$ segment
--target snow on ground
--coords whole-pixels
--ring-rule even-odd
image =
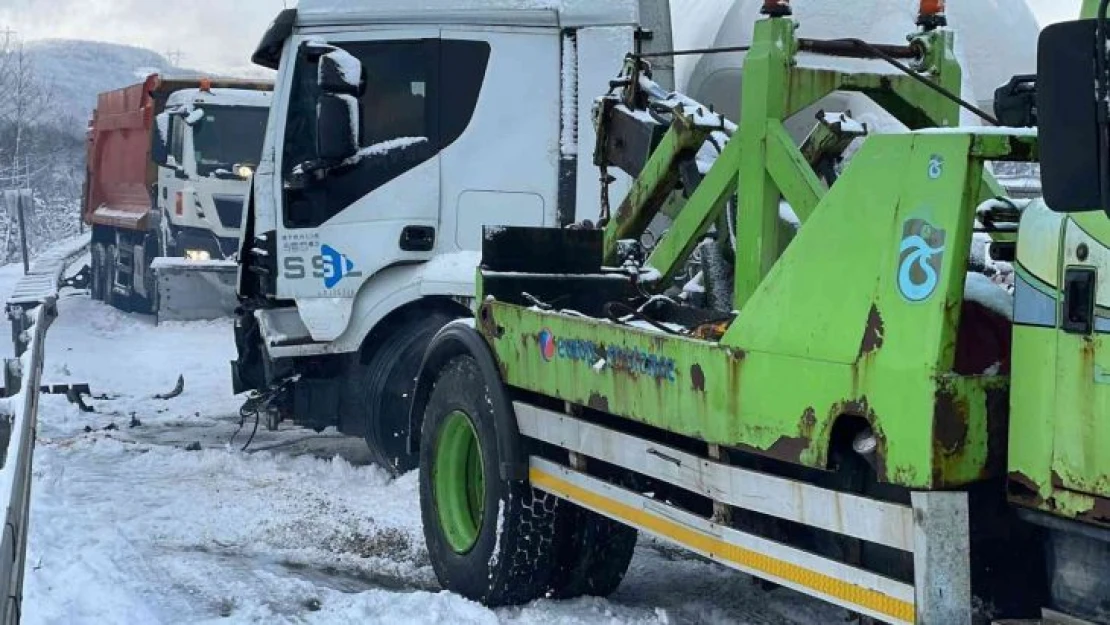
[[[589,598],[566,602],[539,601],[527,606],[493,611],[438,589],[423,543],[415,472],[394,480],[367,462],[362,441],[286,427],[272,433],[261,428],[247,452],[240,451],[253,423],[237,434],[239,401],[231,396],[228,361],[234,356],[230,321],[153,324],[150,318],[120,313],[78,293],[62,297],[59,319],[49,331],[44,384],[88,382],[98,399],[89,400],[96,413],[83,413],[60,396],[43,396],[35,457],[31,528],[23,615],[27,624],[210,623],[736,623],[767,624],[843,622],[845,612],[783,589],[764,591],[746,577],[643,538],[630,572],[619,591],[609,600]],[[171,401],[152,398],[171,389],[180,373],[185,377],[185,392]],[[21,272],[0,267],[0,295],[4,295]]]

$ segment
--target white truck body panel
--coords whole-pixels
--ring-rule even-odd
[[[621,24],[635,24],[638,18],[638,0],[411,0],[404,8],[390,7],[375,0],[301,0],[297,6],[299,23],[306,25],[356,23],[360,24],[413,23],[449,24],[454,23],[521,26],[556,26],[568,28]]]
[[[574,194],[576,220],[598,218],[600,179],[593,164],[592,98],[605,92],[632,45],[637,2],[536,2],[443,0],[387,11],[376,3],[302,2],[298,9],[298,26],[284,48],[263,156],[254,180],[255,233],[274,232],[278,265],[276,299],[293,300],[313,344],[282,345],[278,336],[264,342],[273,357],[357,351],[365,337],[382,318],[399,307],[425,297],[472,298],[483,225],[551,226],[558,223],[561,122],[568,95],[561,79],[564,40],[560,28],[573,24],[602,25],[577,28],[578,63],[571,70],[585,100],[574,102],[577,187]],[[488,41],[490,55],[474,114],[460,137],[433,157],[367,194],[316,227],[291,227],[283,217],[285,195],[282,175],[292,164],[282,162],[298,48],[307,40],[336,44],[428,39]],[[403,251],[397,247],[403,231],[417,225],[436,229],[435,248],[427,251]],[[610,188],[619,202],[631,181],[624,176]],[[327,265],[325,272],[313,271],[313,263]]]

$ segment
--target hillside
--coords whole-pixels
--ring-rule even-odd
[[[82,130],[95,104],[98,93],[136,83],[150,73],[169,71],[174,69],[161,54],[142,48],[109,43],[75,40],[37,40],[26,44],[39,78],[50,85],[55,93],[60,117],[72,117],[75,131]]]

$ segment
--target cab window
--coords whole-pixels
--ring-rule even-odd
[[[419,40],[334,43],[362,61],[366,85],[360,100],[360,153],[341,166],[330,169],[323,180],[307,180],[303,186],[285,191],[285,225],[290,228],[317,227],[363,197],[432,158],[457,138],[472,118],[489,59],[490,48],[486,42]],[[282,174],[289,180],[297,166],[313,159],[315,151],[315,109],[319,92],[316,82],[317,65],[302,50],[294,70],[292,95],[284,140]],[[447,80],[440,79],[448,70],[458,72]]]

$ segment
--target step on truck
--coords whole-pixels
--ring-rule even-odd
[[[259,159],[272,92],[271,82],[152,74],[142,83],[100,94],[88,130],[86,178],[82,218],[92,229],[90,275],[92,297],[124,310],[158,314],[159,319],[205,318],[231,314],[235,307],[233,258],[237,251],[245,193]]]
[[[366,439],[377,462],[396,473],[414,468],[419,459],[406,448],[411,385],[430,336],[452,319],[474,316],[475,280],[484,224],[559,227],[594,219],[603,175],[610,198],[620,200],[632,178],[616,167],[602,174],[594,161],[593,94],[605,92],[630,48],[647,53],[670,50],[675,22],[699,17],[672,10],[669,0],[584,2],[427,0],[412,7],[388,7],[369,1],[343,3],[303,0],[297,8],[282,12],[266,33],[252,60],[277,72],[274,109],[249,204],[241,249],[234,386],[273,428],[284,419],[317,429],[331,427]],[[715,66],[715,71],[697,73],[698,88],[720,94],[725,83],[740,93],[739,71]],[[693,78],[675,75],[671,58],[653,57],[653,80],[667,91]],[[811,113],[791,130],[799,143],[814,129],[815,102]],[[629,156],[643,160],[647,136],[625,146]],[[975,33],[997,49],[1010,43],[995,33]],[[669,218],[665,215],[651,227],[658,233]],[[823,106],[844,104],[830,94]],[[847,13],[841,19],[847,26],[856,18]],[[714,38],[722,25],[709,24]],[[828,140],[852,140],[844,133]]]
[[[735,126],[692,99],[657,89],[646,57],[630,55],[621,78],[597,105],[597,164],[636,173],[632,188],[591,228],[486,227],[474,319],[455,321],[433,336],[420,369],[410,419],[410,448],[418,452],[421,511],[431,563],[443,588],[491,606],[609,593],[619,586],[640,531],[756,577],[842,606],[863,620],[940,625],[999,622],[1110,623],[1110,429],[1106,337],[1110,295],[1102,275],[1110,262],[1110,157],[1105,0],[1099,18],[1048,26],[1039,40],[1039,73],[1031,97],[1002,92],[993,115],[960,98],[956,32],[946,27],[943,2],[924,0],[907,45],[877,45],[851,38],[805,39],[787,0],[767,0],[745,63],[741,114]],[[842,170],[820,165],[845,147],[836,133],[858,131],[846,116],[823,114],[812,141],[796,147],[783,122],[834,89],[864,93],[906,123],[908,132],[867,136]],[[991,162],[1040,163],[1044,200],[1008,200],[986,170]],[[1013,294],[970,268],[974,235],[989,234],[992,257],[1013,262],[1017,278]],[[725,262],[692,278],[691,259],[709,244]],[[652,217],[668,209],[675,219],[662,238],[641,237]],[[950,128],[963,108],[985,118],[995,127]],[[619,149],[641,138],[651,147],[642,161]],[[860,59],[851,71],[830,69],[827,56]],[[778,218],[785,201],[800,222],[794,229]]]

